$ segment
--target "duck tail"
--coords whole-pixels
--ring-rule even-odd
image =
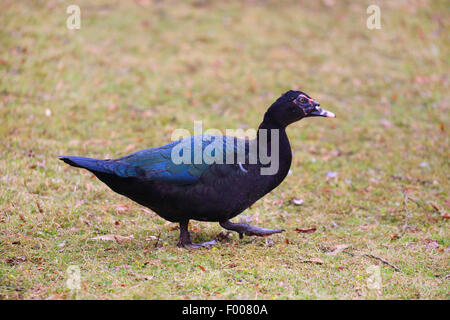
[[[109,167],[105,164],[109,162],[106,160],[102,160],[84,157],[74,156],[60,156],[59,159],[72,166],[80,168],[83,168],[93,172],[112,173],[113,173],[110,169]]]

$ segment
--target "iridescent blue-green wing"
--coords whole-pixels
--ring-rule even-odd
[[[183,139],[161,147],[143,150],[112,161],[116,163],[115,173],[122,177],[139,177],[146,180],[156,181],[179,184],[192,184],[198,182],[202,175],[211,175],[210,169],[214,165],[217,171],[224,175],[231,173],[236,170],[236,165],[226,165],[226,152],[237,153],[239,146],[236,139],[227,145],[227,142],[224,136],[196,136]],[[199,146],[197,151],[195,142]]]

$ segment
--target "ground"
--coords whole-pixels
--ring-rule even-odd
[[[449,299],[449,99],[449,31],[450,12],[447,1],[373,1],[381,9],[381,29],[366,28],[368,1],[185,1],[1,1],[0,64],[0,299],[443,299]],[[232,221],[244,220],[262,227],[287,229],[284,233],[265,238],[226,236],[218,224],[192,221],[190,227],[194,241],[220,240],[216,248],[191,251],[177,248],[178,225],[167,222],[149,210],[114,193],[87,171],[71,168],[57,159],[59,155],[77,155],[104,158],[118,157],[131,152],[168,143],[175,128],[193,129],[193,120],[202,120],[204,128],[257,128],[267,107],[282,93],[290,89],[302,89],[338,117],[306,119],[287,128],[295,158],[289,175],[279,187]],[[78,4],[81,9],[81,30],[69,30],[66,26],[68,4]],[[79,290],[76,281],[68,282],[70,270],[80,270]]]

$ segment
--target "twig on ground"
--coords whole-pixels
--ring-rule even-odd
[[[372,254],[362,253],[354,253],[346,250],[342,251],[352,256],[362,256],[372,258],[378,260],[387,265],[393,268],[396,271],[401,272],[403,271],[388,261],[380,257],[376,256]]]

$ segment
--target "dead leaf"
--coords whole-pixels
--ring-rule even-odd
[[[293,231],[296,231],[298,233],[313,233],[318,229],[315,227],[310,227],[312,228],[306,229],[297,228]]]
[[[400,238],[400,235],[397,233],[390,235],[390,239],[392,240],[396,240]]]
[[[430,201],[426,202],[434,208],[432,209],[434,209],[438,212],[440,212],[440,208],[439,207],[436,203],[432,201]]]
[[[206,272],[206,270],[203,266],[199,265],[196,265],[204,272]]]

